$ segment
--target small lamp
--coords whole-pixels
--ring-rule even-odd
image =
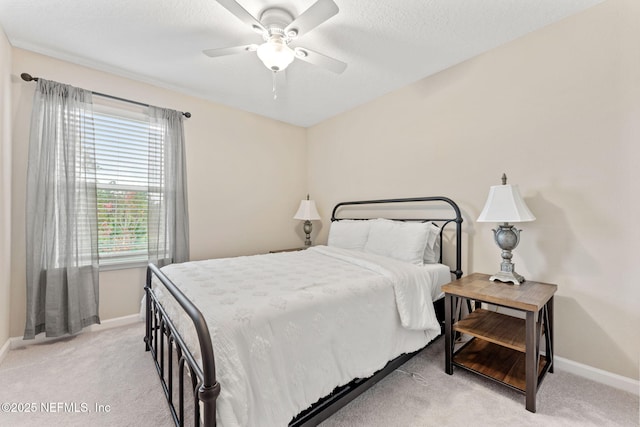
[[[497,230],[493,229],[496,244],[502,249],[502,261],[500,271],[489,278],[492,281],[513,282],[516,286],[525,281],[524,277],[515,272],[514,265],[511,261],[512,257],[512,252],[518,245],[520,238],[520,230],[508,223],[532,221],[536,219],[525,203],[520,193],[517,185],[507,185],[507,176],[503,173],[502,180],[502,185],[491,186],[488,198],[482,212],[477,220],[479,222],[495,222],[502,223]]]
[[[305,246],[311,246],[310,235],[312,231],[312,220],[319,220],[321,219],[316,208],[315,202],[313,200],[309,200],[309,194],[306,200],[302,200],[298,209],[293,219],[304,220],[304,224],[303,229],[306,235]]]

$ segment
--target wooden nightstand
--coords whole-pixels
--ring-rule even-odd
[[[269,253],[273,253],[290,252],[299,251],[307,249],[310,246],[304,246],[306,247],[301,247],[285,249],[277,250],[270,250]]]
[[[442,286],[445,297],[445,369],[447,374],[453,374],[453,367],[457,366],[477,373],[506,385],[526,395],[526,409],[532,412],[536,412],[536,397],[538,386],[547,372],[553,372],[553,299],[558,285],[530,281],[526,281],[518,286],[497,281],[488,281],[490,275],[475,273]],[[477,308],[465,317],[460,318],[464,299],[473,300],[477,303],[483,302],[524,312],[525,319],[515,317],[483,309]],[[470,340],[457,350],[454,349],[454,337],[456,332],[473,336]],[[540,343],[544,335],[546,354],[541,356]]]

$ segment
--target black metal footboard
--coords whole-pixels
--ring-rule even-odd
[[[193,403],[193,426],[199,426],[201,421],[207,427],[216,425],[216,400],[220,392],[220,386],[215,377],[215,360],[208,327],[201,312],[154,264],[148,264],[145,289],[146,295],[146,320],[145,349],[151,352],[174,421],[177,426],[185,426],[185,375],[192,380],[189,389],[192,399],[187,400]],[[156,297],[152,285],[153,275],[165,287],[193,322],[198,337],[202,362],[201,367],[197,362]],[[177,375],[178,380],[177,403],[174,398],[174,379]],[[175,376],[174,363],[177,359],[178,370]],[[199,412],[202,403],[202,414]]]

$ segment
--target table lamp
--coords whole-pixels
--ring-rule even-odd
[[[298,209],[293,219],[304,220],[304,224],[303,229],[306,235],[305,246],[311,246],[310,235],[312,231],[312,220],[319,220],[321,219],[316,208],[315,202],[313,200],[309,200],[309,194],[306,200],[302,200]]]
[[[490,277],[491,281],[511,282],[518,286],[526,280],[523,276],[515,272],[514,265],[511,261],[512,257],[512,252],[518,245],[520,238],[520,230],[510,223],[532,221],[536,219],[525,203],[520,193],[517,185],[508,185],[506,174],[502,175],[502,185],[491,186],[486,203],[477,221],[502,223],[497,230],[493,229],[496,244],[502,249],[502,261],[499,272]]]

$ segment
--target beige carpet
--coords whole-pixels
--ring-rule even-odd
[[[172,426],[170,414],[150,355],[143,350],[144,323],[97,332],[85,333],[58,341],[39,344],[10,351],[0,366],[0,402],[10,402],[18,404],[36,403],[38,407],[35,413],[12,413],[0,412],[0,426]],[[57,411],[57,402],[75,404],[77,408],[60,408],[60,412],[45,412],[39,407],[41,403],[52,403]],[[96,412],[96,405],[103,405],[104,412]],[[88,412],[82,412],[82,403],[87,405]]]
[[[639,426],[638,397],[564,372],[557,372],[547,376],[538,393],[538,412],[533,414],[524,410],[524,396],[492,382],[458,369],[451,377],[444,373],[443,343],[441,339],[403,366],[402,370],[420,375],[415,377],[396,371],[321,425],[325,427],[360,426],[577,426]],[[76,337],[11,351],[0,366],[0,401],[18,404],[36,404],[38,411],[29,413],[0,413],[0,426],[171,426],[172,422],[150,355],[145,352],[142,339],[144,327],[141,323],[105,331],[81,334]],[[51,412],[42,412],[43,403]]]

